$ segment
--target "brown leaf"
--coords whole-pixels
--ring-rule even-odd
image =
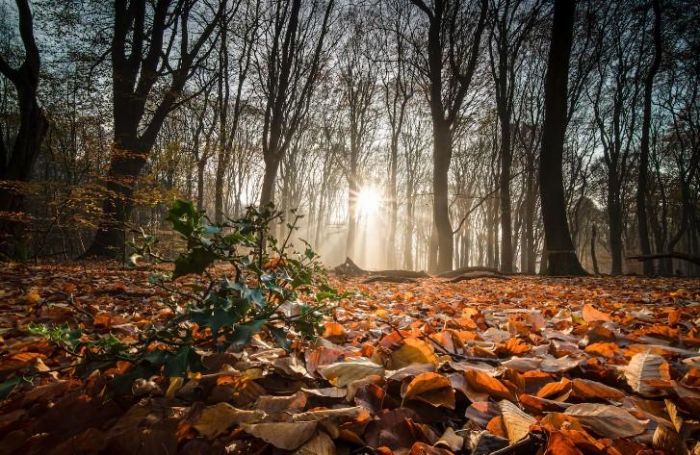
[[[595,399],[607,399],[620,400],[624,398],[625,394],[621,391],[617,389],[595,381],[577,378],[572,381],[572,389],[573,395],[577,398],[586,400]]]
[[[648,397],[658,396],[665,393],[654,386],[650,385],[649,381],[655,381],[659,380],[666,381],[670,380],[669,364],[661,356],[648,352],[635,354],[631,359],[624,371],[625,377],[632,390],[643,396]]]
[[[537,422],[535,418],[525,413],[514,404],[506,399],[499,402],[499,408],[501,412],[504,425],[509,440],[511,444],[515,443],[524,437],[529,433],[530,426]]]
[[[464,438],[456,433],[452,427],[447,427],[445,431],[438,441],[433,445],[436,447],[444,447],[454,452],[461,450],[464,445]]]
[[[336,455],[336,448],[332,439],[324,431],[318,431],[316,435],[299,448],[295,453],[295,455]]]
[[[203,409],[199,417],[193,426],[202,436],[209,438],[214,438],[226,432],[227,429],[236,424],[257,422],[261,420],[265,417],[265,412],[258,410],[250,410],[252,411],[238,409],[226,403],[220,403]]]
[[[339,362],[323,366],[318,369],[319,373],[337,387],[343,387],[354,381],[362,379],[372,375],[378,375],[383,377],[384,373],[384,367],[375,363],[368,359],[364,358],[358,358],[343,362]]]
[[[277,448],[287,450],[294,450],[300,447],[312,437],[316,431],[317,425],[317,421],[301,421],[297,422],[282,422],[268,423],[246,424],[241,425],[242,429],[249,434],[265,441]]]
[[[643,432],[646,428],[646,424],[638,420],[627,411],[621,408],[608,405],[588,403],[584,403],[571,406],[565,412],[566,415],[574,416],[584,426],[589,428],[601,436],[615,439],[634,436]]]
[[[440,374],[431,372],[426,372],[418,375],[409,383],[402,395],[404,400],[417,399],[430,404],[435,407],[443,406],[453,410],[455,406],[455,393],[450,381],[448,378]]]

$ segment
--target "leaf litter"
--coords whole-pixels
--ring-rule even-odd
[[[314,342],[294,341],[287,352],[259,335],[243,350],[220,351],[202,346],[204,371],[171,378],[163,372],[133,383],[129,394],[112,394],[109,384],[129,371],[131,365],[124,361],[106,371],[80,371],[76,357],[26,330],[30,323],[68,324],[88,333],[110,333],[123,342],[135,341],[146,325],[172,317],[170,294],[148,284],[148,272],[92,263],[73,265],[8,265],[1,274],[0,453],[296,453],[300,454],[365,453],[389,454],[512,453],[578,454],[700,453],[700,281],[672,278],[566,278],[514,277],[506,282],[482,278],[456,284],[430,277],[411,283],[364,283],[361,279],[331,278],[335,288],[348,294],[326,317],[324,335]]]

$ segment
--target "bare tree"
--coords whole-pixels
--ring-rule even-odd
[[[323,8],[321,1],[303,5],[301,0],[270,1],[267,21],[269,26],[264,32],[255,60],[260,85],[262,89],[264,118],[262,133],[262,147],[265,169],[260,200],[261,206],[273,202],[275,182],[282,157],[287,151],[295,134],[308,113],[310,99],[321,71],[324,58],[328,47],[326,42],[335,0],[328,0]]]
[[[539,174],[539,180],[545,236],[546,273],[552,275],[580,275],[585,273],[578,260],[570,234],[566,216],[566,210],[562,172],[562,160],[567,120],[567,84],[575,15],[575,2],[571,0],[555,0],[551,40],[545,83],[545,108]]]
[[[95,238],[85,256],[115,256],[123,247],[125,239],[125,225],[133,207],[133,195],[140,173],[147,161],[158,134],[168,114],[179,105],[179,100],[186,83],[212,50],[210,41],[220,16],[226,14],[227,0],[219,0],[215,5],[195,0],[158,0],[154,3],[144,0],[114,0],[114,27],[110,50],[112,68],[114,135],[111,163],[105,181],[107,192],[102,209],[103,213]],[[195,16],[201,14],[209,16],[197,35],[192,28]],[[163,93],[154,101],[155,92]]]
[[[639,160],[636,203],[637,209],[637,221],[641,255],[651,255],[651,249],[648,228],[647,204],[650,145],[650,132],[652,109],[652,94],[655,76],[661,65],[662,52],[661,9],[660,0],[652,0],[652,7],[654,14],[653,36],[654,48],[654,56],[644,80],[643,107],[643,113]],[[644,274],[649,275],[653,273],[653,261],[644,261],[643,266]]]
[[[14,219],[23,208],[24,197],[19,184],[29,180],[42,143],[48,128],[48,122],[37,98],[40,76],[41,61],[34,35],[33,17],[28,0],[16,0],[19,19],[19,30],[25,53],[23,61],[19,67],[13,68],[5,57],[0,54],[0,73],[12,83],[16,92],[19,115],[19,124],[14,139],[10,140],[10,125],[0,123],[0,215],[0,233],[7,235],[9,239],[0,238],[0,251],[10,255],[15,255],[13,244],[21,243],[22,224]],[[1,217],[7,217],[4,221]]]
[[[453,268],[453,232],[450,220],[448,194],[448,178],[453,146],[452,141],[453,132],[459,120],[464,101],[468,93],[477,64],[482,35],[485,27],[489,0],[482,0],[478,2],[467,2],[444,0],[435,0],[430,7],[422,0],[410,0],[421,11],[427,21],[427,47],[422,48],[423,37],[413,40],[419,52],[420,67],[426,78],[427,84],[426,90],[433,126],[433,218],[437,240],[438,254],[437,271],[445,271]],[[473,17],[478,17],[475,23]]]

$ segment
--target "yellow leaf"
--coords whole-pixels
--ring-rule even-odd
[[[499,407],[508,438],[511,444],[517,442],[528,434],[529,434],[529,427],[537,422],[535,418],[527,414],[521,410],[514,404],[506,399],[499,402]]]
[[[427,342],[416,338],[405,338],[400,348],[395,351],[391,354],[391,369],[399,369],[415,363],[419,363],[423,364],[427,363],[438,364],[438,358],[433,349]]]

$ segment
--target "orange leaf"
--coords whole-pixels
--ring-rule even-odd
[[[558,401],[565,400],[571,392],[572,383],[568,378],[564,378],[559,382],[551,383],[547,384],[539,390],[536,396],[541,398],[545,398],[558,397],[554,398]]]
[[[486,373],[478,370],[470,369],[464,372],[464,375],[470,387],[474,389],[488,394],[495,397],[509,399],[513,399],[513,393],[499,380],[490,376]]]
[[[572,440],[571,440],[561,432],[557,431],[554,431],[549,433],[545,455],[582,455],[583,453],[576,446]]]
[[[107,328],[111,327],[112,317],[109,313],[103,312],[95,315],[94,318],[93,323],[95,327],[102,327]]]
[[[426,372],[418,375],[409,383],[403,395],[404,400],[413,399],[417,399],[428,403],[435,407],[443,406],[450,409],[454,409],[455,405],[455,393],[450,381],[447,377],[434,372]]]
[[[577,378],[572,381],[572,390],[575,397],[583,399],[591,399],[595,398],[600,399],[609,399],[620,400],[625,397],[625,394],[621,391],[617,389],[595,381]]]
[[[598,310],[590,304],[585,304],[582,310],[582,315],[583,319],[587,322],[600,321],[611,321],[611,315]]]

